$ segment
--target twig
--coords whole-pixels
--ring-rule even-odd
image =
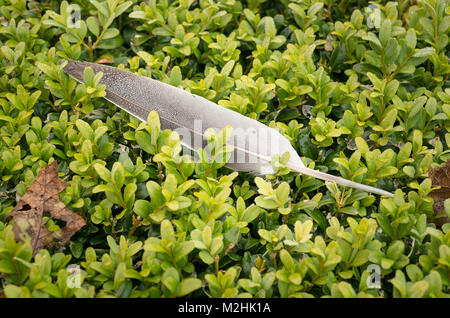
[[[407,257],[409,258],[412,254],[413,250],[414,252],[415,241],[416,241],[414,237],[411,245],[411,249]]]
[[[137,228],[140,224],[142,219],[141,220],[141,216],[138,216],[137,218],[133,220],[133,225],[129,233],[129,236],[132,236]]]

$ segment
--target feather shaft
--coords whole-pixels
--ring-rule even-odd
[[[299,172],[299,173],[314,177],[323,180],[337,183],[343,186],[355,188],[364,191],[386,196],[393,197],[392,193],[388,192],[384,190],[362,184],[346,179],[329,174],[319,171],[315,170],[305,167],[291,167],[287,166],[292,170]]]

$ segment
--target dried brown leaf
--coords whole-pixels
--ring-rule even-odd
[[[58,168],[56,160],[39,171],[38,175],[25,194],[19,201],[14,209],[8,216],[13,218],[14,225],[13,230],[17,240],[25,240],[26,236],[30,237],[33,250],[33,255],[35,255],[43,248],[47,246],[52,246],[58,242],[64,244],[68,242],[72,235],[87,224],[82,217],[68,209],[65,205],[59,198],[59,193],[69,185],[58,177]],[[50,213],[51,218],[64,221],[66,225],[58,231],[52,232],[47,229],[45,222],[43,222],[44,212]]]
[[[98,60],[97,59],[96,63],[103,64],[107,64],[111,63],[111,60],[107,58],[102,58]]]
[[[450,197],[450,159],[440,167],[430,168],[428,174],[432,181],[432,186],[435,187],[440,186],[440,189],[434,190],[430,192],[430,196],[434,199],[433,208],[435,216],[445,214],[444,201]],[[446,217],[441,217],[436,220],[436,224],[441,225],[445,223],[450,222],[450,218]]]

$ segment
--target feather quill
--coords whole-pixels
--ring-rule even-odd
[[[391,193],[377,188],[365,185],[332,175],[308,168],[304,165],[300,157],[288,140],[277,131],[257,121],[212,102],[206,99],[183,90],[147,77],[141,76],[128,71],[109,66],[93,63],[70,60],[62,69],[78,82],[83,83],[83,75],[85,67],[91,67],[95,73],[103,72],[101,83],[106,85],[106,99],[115,105],[141,120],[146,122],[149,112],[155,109],[159,114],[162,128],[174,130],[180,133],[182,144],[188,148],[194,150],[205,145],[204,131],[209,128],[222,129],[227,126],[233,126],[233,132],[228,143],[234,147],[233,159],[227,162],[227,166],[237,171],[251,172],[261,174],[268,174],[273,172],[271,165],[272,156],[276,154],[280,155],[287,151],[291,154],[287,166],[293,171],[327,181],[335,182],[341,185],[392,197]]]

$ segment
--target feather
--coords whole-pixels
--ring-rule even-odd
[[[220,130],[227,126],[233,127],[232,133],[227,145],[233,146],[234,150],[227,166],[233,170],[263,174],[269,174],[273,172],[271,161],[273,155],[289,152],[290,156],[287,166],[293,171],[327,181],[335,182],[341,185],[392,197],[393,195],[386,191],[308,168],[303,163],[300,157],[288,140],[277,131],[257,121],[214,103],[206,99],[183,90],[147,77],[137,75],[128,71],[105,65],[70,60],[64,68],[65,72],[79,82],[83,83],[83,75],[85,67],[91,67],[95,73],[103,72],[101,83],[106,85],[106,99],[117,106],[141,120],[146,122],[149,112],[155,109],[159,114],[162,128],[177,131],[180,135],[182,144],[189,149],[195,150],[205,145],[205,131],[209,128]]]

